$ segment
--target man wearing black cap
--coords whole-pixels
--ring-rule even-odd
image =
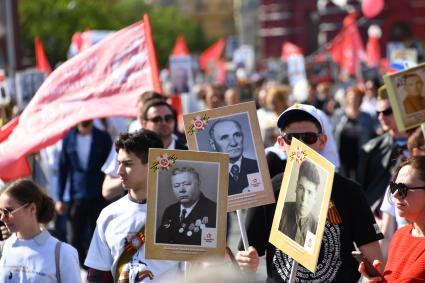
[[[336,173],[334,179],[328,215],[326,220],[316,272],[312,273],[300,265],[297,270],[296,279],[300,282],[357,282],[360,276],[357,270],[358,264],[351,255],[351,251],[355,250],[353,241],[369,260],[382,259],[382,254],[380,250],[378,240],[383,237],[376,225],[375,221],[364,196],[358,185]],[[266,255],[267,271],[267,282],[289,282],[293,260],[268,242],[276,205],[272,204],[266,206],[251,208],[248,212],[246,220],[246,228],[250,246],[247,251],[240,251],[235,255],[241,269],[248,271],[257,271],[260,256]],[[280,114],[277,124],[282,134],[276,139],[282,150],[288,152],[293,136],[321,154],[327,142],[327,136],[322,132],[323,124],[316,108],[310,105],[296,104]],[[278,197],[283,177],[283,173],[272,178],[272,183],[276,198]]]

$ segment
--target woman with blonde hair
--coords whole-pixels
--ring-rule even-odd
[[[82,282],[81,278],[77,250],[70,245],[61,242],[51,236],[49,232],[41,227],[41,224],[46,224],[53,219],[55,211],[53,200],[42,191],[38,187],[33,181],[26,179],[20,179],[9,184],[0,194],[0,220],[4,222],[11,235],[7,240],[2,243],[2,252],[0,260],[0,282],[37,282],[52,283],[56,282],[69,283]]]

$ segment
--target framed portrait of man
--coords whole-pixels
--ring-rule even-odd
[[[227,184],[228,156],[221,153],[198,152],[161,149],[149,149],[148,186],[146,232],[146,258],[188,261],[198,257],[213,256],[223,256],[226,243]]]
[[[190,56],[170,56],[169,63],[170,61],[170,71],[171,91],[173,95],[178,95],[190,93],[193,83],[192,62]]]
[[[384,81],[391,104],[396,120],[397,126],[400,131],[415,127],[425,122],[425,63],[396,73],[384,75]]]
[[[327,160],[318,153],[293,137],[288,159],[274,216],[269,241],[279,249],[311,271],[315,272],[328,210],[332,187],[334,172],[334,165]]]
[[[228,173],[229,184],[228,187],[228,211],[232,211],[272,203],[275,201],[271,183],[263,145],[254,101],[235,105],[223,107],[185,115],[183,117],[189,149],[200,151],[221,152],[227,154],[229,158]]]

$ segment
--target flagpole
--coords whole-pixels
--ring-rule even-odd
[[[238,209],[239,210],[236,210],[238,221],[239,226],[241,233],[243,243],[244,247],[244,250],[247,251],[249,246],[249,244],[245,227],[242,222],[242,210]]]

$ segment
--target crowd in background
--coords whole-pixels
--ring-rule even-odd
[[[283,170],[279,162],[287,158],[276,147],[276,139],[281,134],[276,125],[279,115],[295,103],[303,103],[312,105],[323,112],[335,147],[326,157],[333,162],[340,174],[359,183],[365,194],[369,205],[385,236],[381,246],[383,253],[387,254],[389,240],[396,229],[407,223],[396,214],[393,203],[388,203],[388,188],[395,169],[412,155],[420,155],[424,148],[423,135],[417,128],[401,133],[397,128],[387,94],[378,78],[359,82],[353,79],[342,82],[324,81],[307,85],[303,101],[297,101],[289,84],[274,80],[269,80],[257,74],[253,76],[244,75],[238,78],[233,86],[217,83],[199,83],[193,86],[190,95],[191,104],[200,111],[255,100],[260,128],[271,176]],[[173,94],[170,87],[165,84],[163,97],[141,96],[137,105],[128,105],[138,109],[138,117],[133,122],[129,119],[120,117],[106,118],[82,122],[69,132],[64,139],[32,156],[33,178],[38,185],[46,189],[48,193],[56,202],[57,218],[47,226],[55,229],[56,237],[73,245],[79,253],[81,263],[83,263],[94,228],[96,220],[102,208],[122,194],[120,183],[113,165],[107,161],[114,152],[113,143],[120,132],[134,131],[143,127],[151,130],[159,134],[167,148],[186,147],[180,109],[173,109]],[[13,105],[3,111],[2,123],[16,115]]]

